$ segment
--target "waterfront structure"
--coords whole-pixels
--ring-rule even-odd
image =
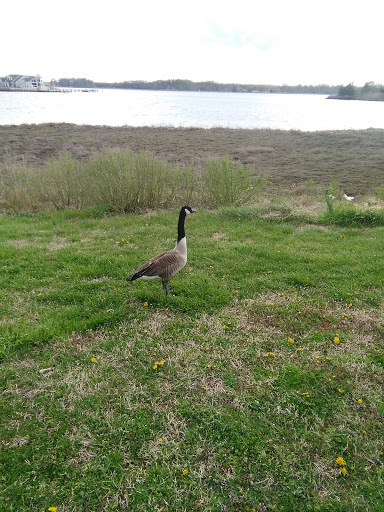
[[[39,75],[32,76],[28,75],[20,75],[12,74],[4,77],[0,77],[0,89],[26,90],[45,90],[48,88]]]

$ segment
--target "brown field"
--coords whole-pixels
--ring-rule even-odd
[[[261,129],[233,129],[219,128],[207,129],[191,128],[86,126],[67,124],[43,124],[39,125],[0,126],[0,163],[22,163],[28,166],[39,166],[51,157],[55,157],[67,150],[77,159],[85,159],[93,152],[105,147],[112,148],[129,148],[136,152],[149,151],[159,158],[171,163],[203,165],[208,159],[229,155],[234,160],[250,166],[258,173],[266,174],[269,178],[269,186],[275,188],[286,187],[299,189],[311,180],[317,185],[326,186],[334,180],[348,194],[365,194],[384,184],[384,130],[374,129],[355,131],[330,131],[308,132]]]

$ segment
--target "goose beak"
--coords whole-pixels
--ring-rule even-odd
[[[198,210],[191,209],[191,213],[196,213],[197,211]]]

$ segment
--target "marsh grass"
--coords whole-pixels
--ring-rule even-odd
[[[87,207],[101,207],[107,211],[117,213],[141,211],[157,208],[166,208],[181,203],[188,204],[193,202],[210,207],[229,205],[246,204],[255,199],[268,180],[264,177],[252,176],[251,170],[245,168],[240,164],[235,164],[228,158],[208,161],[206,167],[201,170],[194,169],[192,165],[182,167],[159,160],[148,152],[136,153],[130,150],[104,149],[100,152],[92,154],[86,161],[76,160],[68,151],[55,158],[50,159],[40,168],[28,168],[21,166],[3,166],[1,172],[2,191],[0,199],[4,208],[9,211],[37,211],[43,209],[81,209]]]
[[[363,229],[259,217],[254,208],[230,208],[200,212],[187,218],[189,258],[186,268],[171,280],[176,295],[166,297],[158,281],[126,283],[125,278],[144,259],[175,244],[177,212],[159,211],[154,214],[104,215],[101,210],[64,211],[0,216],[0,340],[2,352],[0,388],[1,410],[1,508],[10,512],[56,508],[58,512],[79,510],[126,511],[308,511],[381,510],[383,502],[383,362],[384,307],[382,289],[384,231],[379,227]],[[341,456],[346,465],[335,462]]]

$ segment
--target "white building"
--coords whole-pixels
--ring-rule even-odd
[[[44,83],[39,75],[34,76],[22,75],[9,75],[5,77],[0,77],[0,88],[6,89],[29,90],[44,90],[48,88]]]

